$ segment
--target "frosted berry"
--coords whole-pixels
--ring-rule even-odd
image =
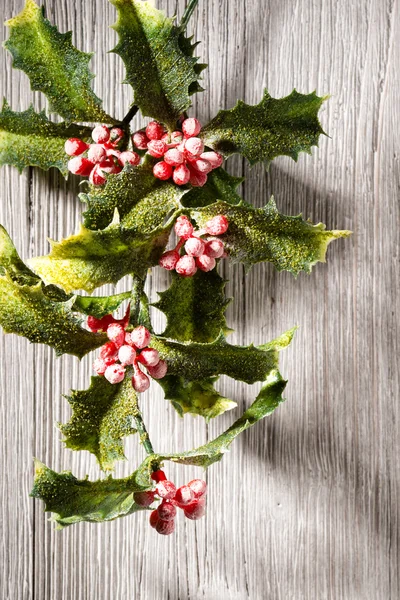
[[[205,498],[201,498],[196,500],[184,508],[184,513],[185,517],[192,520],[197,520],[205,515]]]
[[[114,320],[112,315],[107,315],[99,319],[89,315],[87,319],[87,324],[90,330],[94,332],[106,331],[108,327]]]
[[[107,362],[99,358],[96,358],[93,364],[93,369],[97,374],[98,375],[104,375],[104,374],[106,370],[109,365],[107,365]]]
[[[94,164],[85,157],[78,156],[72,159],[68,163],[68,170],[76,175],[87,176],[90,174],[94,166]]]
[[[194,230],[193,226],[187,216],[179,216],[175,224],[175,232],[177,236],[185,240],[186,240],[192,236]]]
[[[91,162],[95,163],[99,163],[106,159],[107,154],[106,151],[102,145],[100,144],[91,144],[88,151],[88,158]]]
[[[137,131],[132,137],[132,141],[134,146],[139,149],[142,150],[147,150],[147,145],[149,141],[149,139],[144,131]]]
[[[185,246],[185,250],[187,254],[194,257],[198,257],[202,255],[203,254],[205,249],[205,245],[203,241],[199,238],[195,237],[191,237],[186,241]]]
[[[163,502],[158,506],[157,511],[160,519],[165,521],[169,521],[174,519],[176,516],[176,509],[174,505],[168,502]]]
[[[221,235],[227,231],[229,225],[229,221],[225,215],[217,215],[210,220],[206,223],[205,228],[206,232],[211,235]]]
[[[168,369],[167,364],[164,360],[160,360],[158,364],[156,366],[152,367],[147,367],[148,374],[154,379],[162,379],[166,374]]]
[[[213,239],[206,242],[205,247],[204,254],[212,258],[220,258],[223,256],[224,252],[224,245],[222,241],[217,239]]]
[[[161,257],[159,261],[159,265],[165,269],[168,270],[174,270],[178,261],[180,257],[179,253],[175,250],[171,250],[164,253]]]
[[[187,255],[183,255],[178,261],[176,267],[176,272],[182,276],[187,277],[193,276],[197,270],[195,259],[191,256]]]
[[[108,174],[112,174],[119,173],[122,169],[122,167],[115,163],[111,158],[108,158],[96,166],[98,168],[98,172],[102,174],[106,173]]]
[[[206,493],[207,489],[207,483],[203,480],[199,479],[195,479],[191,481],[190,481],[187,485],[192,491],[195,497],[198,498],[202,497]]]
[[[106,178],[103,173],[103,172],[100,167],[100,165],[96,164],[90,173],[89,178],[90,183],[93,185],[104,185],[106,182]]]
[[[181,165],[184,161],[184,156],[182,152],[181,152],[176,148],[171,148],[165,152],[164,159],[165,162],[173,166],[177,166]]]
[[[180,144],[183,140],[183,136],[182,132],[178,131],[175,131],[171,133],[172,134],[166,133],[164,134],[161,139],[166,143],[168,147],[175,147]]]
[[[193,157],[194,158],[200,157],[200,156],[204,151],[204,145],[201,139],[196,137],[189,137],[185,142],[185,150],[189,156],[189,158]]]
[[[130,343],[136,347],[140,349],[145,348],[149,344],[151,337],[150,332],[143,326],[141,325],[132,330],[130,334]]]
[[[153,510],[155,511],[152,511],[149,518],[149,522],[151,527],[156,528],[157,523],[159,522],[159,518],[157,510]]]
[[[204,254],[196,258],[196,264],[199,269],[205,272],[208,272],[215,268],[216,264],[216,259],[211,257]]]
[[[149,140],[161,140],[162,137],[164,133],[164,129],[161,124],[155,121],[152,121],[147,125],[146,130],[146,134]]]
[[[113,342],[110,341],[103,345],[100,350],[99,357],[100,359],[104,360],[110,358],[116,358],[118,350],[116,346]]]
[[[215,169],[221,166],[223,161],[223,156],[220,154],[216,152],[210,151],[206,151],[208,152],[205,152],[200,155],[200,159],[203,159],[208,161],[211,165],[213,169]]]
[[[108,366],[104,374],[104,376],[111,384],[115,384],[119,383],[124,379],[125,373],[125,368],[122,366],[118,364],[113,364],[115,365]]]
[[[121,141],[124,137],[125,135],[124,131],[121,128],[115,127],[111,129],[110,134],[109,143],[113,145],[113,146],[117,146]]]
[[[177,491],[174,499],[178,504],[183,505],[187,505],[191,503],[194,499],[195,498],[194,493],[190,487],[186,485],[180,487]]]
[[[153,367],[157,365],[159,363],[160,359],[159,354],[157,350],[152,348],[144,348],[138,357],[138,361],[147,367]]]
[[[156,470],[158,471],[154,471],[151,475],[151,479],[156,482],[165,481],[167,478],[164,472],[165,471],[160,470]]]
[[[176,488],[175,484],[171,481],[166,479],[167,480],[160,481],[157,483],[156,490],[157,495],[164,499],[173,499],[176,493]]]
[[[202,173],[192,168],[190,168],[190,179],[189,181],[192,186],[197,187],[203,187],[207,181],[207,175],[206,173]]]
[[[82,140],[78,138],[71,138],[66,140],[64,148],[67,155],[72,156],[78,156],[84,153],[88,149],[89,145]]]
[[[166,144],[161,140],[157,139],[155,140],[150,140],[147,146],[148,153],[153,157],[156,158],[162,158],[167,150],[167,148]]]
[[[91,135],[93,140],[95,143],[102,144],[108,142],[110,138],[110,132],[109,128],[104,125],[99,125],[94,128]]]
[[[151,505],[154,501],[155,492],[153,491],[146,491],[144,492],[135,492],[134,495],[134,499],[136,504],[140,506],[147,507]]]
[[[150,381],[148,377],[138,368],[137,368],[132,378],[132,385],[135,390],[139,393],[144,393],[150,386]]]
[[[155,177],[161,180],[167,180],[171,178],[173,171],[172,166],[168,164],[164,161],[159,161],[161,162],[156,163],[153,168],[153,173]]]
[[[122,345],[119,349],[118,354],[118,358],[122,365],[126,366],[127,365],[132,365],[136,357],[136,353],[132,346],[128,345]]]
[[[203,173],[208,174],[213,168],[211,164],[206,160],[199,158],[191,162],[192,167],[201,173]]]
[[[125,338],[125,331],[123,326],[117,323],[113,323],[108,327],[107,332],[107,337],[119,348],[124,344]]]
[[[173,181],[178,185],[185,185],[188,183],[190,179],[190,175],[191,175],[189,170],[186,166],[182,164],[175,168],[175,169],[173,173]]]
[[[199,121],[195,118],[188,118],[183,121],[182,126],[182,130],[186,137],[190,137],[197,136],[201,129],[201,125]]]
[[[140,160],[140,156],[135,152],[130,151],[127,151],[120,153],[119,160],[123,167],[126,164],[131,164],[129,165],[135,166],[139,164]]]
[[[156,524],[155,528],[158,533],[162,535],[169,535],[173,533],[175,529],[175,522],[174,520],[166,521],[159,519],[157,523]]]

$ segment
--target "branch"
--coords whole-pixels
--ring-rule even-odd
[[[181,22],[179,26],[179,27],[183,32],[185,30],[190,19],[198,3],[198,0],[189,0],[189,2],[182,17]]]

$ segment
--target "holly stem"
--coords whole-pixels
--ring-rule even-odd
[[[139,434],[140,440],[145,450],[148,455],[154,454],[154,450],[151,442],[145,425],[143,419],[142,414],[139,407],[138,396],[134,391],[133,396],[133,402],[134,408],[133,413],[137,429]]]
[[[131,298],[131,320],[135,326],[137,324],[139,319],[141,299],[144,291],[144,287],[146,279],[146,275],[144,278],[134,275],[133,276]]]
[[[185,10],[181,20],[180,27],[181,31],[185,30],[190,19],[198,3],[198,0],[189,0],[189,2]]]
[[[122,122],[123,124],[128,125],[136,114],[138,112],[139,108],[137,105],[132,105],[132,106],[125,117],[124,118]]]

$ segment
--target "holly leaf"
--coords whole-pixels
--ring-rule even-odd
[[[73,450],[87,450],[96,456],[102,470],[106,471],[113,470],[115,461],[125,459],[122,440],[124,436],[136,433],[134,426],[134,416],[137,409],[136,396],[129,377],[125,378],[121,383],[115,385],[111,384],[103,377],[92,377],[90,387],[86,390],[74,391],[66,398],[74,411],[69,422],[58,427],[65,436],[65,442],[67,447]]]
[[[172,404],[181,417],[188,413],[203,416],[207,422],[211,419],[223,414],[226,410],[231,410],[237,406],[237,403],[223,396],[215,389],[213,384],[219,378],[210,378],[197,381],[186,381],[183,377],[168,374],[158,382],[162,387],[164,391],[166,399],[170,400]]]
[[[67,178],[68,171],[67,164],[70,157],[65,154],[64,145],[66,140],[72,137],[77,137],[86,140],[90,139],[91,129],[73,124],[68,126],[64,123],[54,123],[48,120],[44,112],[36,113],[32,106],[24,112],[13,112],[5,100],[0,115],[0,165],[8,164],[17,167],[20,172],[27,166],[32,166],[47,170],[54,167],[60,170],[63,175]]]
[[[141,234],[134,231],[124,229],[119,222],[118,214],[114,220],[105,230],[93,231],[81,226],[80,232],[59,242],[49,241],[53,249],[49,255],[31,259],[29,263],[35,272],[39,274],[46,283],[58,285],[67,292],[80,289],[84,290],[90,293],[96,288],[107,283],[116,283],[127,274],[135,273],[138,277],[143,277],[147,269],[156,265],[167,244],[174,217],[173,215],[166,225],[155,229],[150,233]]]
[[[185,55],[190,58],[194,57],[194,52],[196,48],[200,42],[193,42],[193,36],[187,37],[182,31],[179,36],[178,41],[180,48]],[[200,84],[198,80],[197,80],[190,84],[189,89],[189,95],[193,95],[200,92],[204,91],[204,88]],[[198,79],[202,76],[201,75],[202,71],[206,69],[208,65],[203,63],[196,62],[193,67]],[[196,56],[195,59],[197,61],[200,59]]]
[[[167,181],[161,181],[154,177],[152,170],[153,164],[152,160],[146,159],[144,163],[137,167],[126,166],[120,174],[108,175],[106,186],[91,186],[89,193],[80,193],[80,199],[88,204],[88,209],[84,214],[84,226],[90,229],[103,229],[107,227],[112,219],[116,208],[121,220],[121,224],[124,228],[139,231],[143,233],[148,233],[160,226],[171,211],[180,207],[180,198],[185,194],[186,190],[178,187]]]
[[[324,133],[317,117],[320,108],[326,97],[319,97],[314,93],[303,95],[294,90],[289,96],[279,99],[273,99],[265,89],[263,99],[259,104],[252,106],[246,104],[242,101],[238,101],[235,107],[229,110],[221,110],[211,122],[202,129],[201,136],[205,144],[227,157],[233,154],[239,153],[246,157],[252,165],[262,161],[271,162],[276,156],[287,155],[296,161],[300,152],[311,153],[312,146],[318,145],[319,136]]]
[[[189,208],[204,207],[214,203],[217,199],[231,204],[239,204],[242,199],[236,191],[236,189],[245,179],[241,177],[235,177],[228,174],[224,169],[220,167],[208,174],[208,178],[206,184],[202,187],[193,187],[188,193],[184,195],[181,202],[183,206]]]
[[[45,502],[45,510],[55,513],[53,519],[57,524],[59,529],[81,521],[96,522],[110,521],[122,516],[146,509],[135,504],[134,493],[151,489],[152,483],[148,464],[144,465],[130,476],[123,479],[114,479],[110,476],[103,480],[91,481],[87,479],[79,480],[70,472],[57,473],[36,459],[34,485],[30,495],[35,498],[39,498]]]
[[[56,350],[57,355],[68,353],[81,358],[86,354],[102,345],[107,339],[105,335],[91,333],[81,327],[81,320],[73,313],[74,297],[64,302],[54,301],[47,296],[42,281],[21,261],[12,242],[4,228],[0,226],[0,323],[5,333],[14,333],[28,338],[31,342],[47,344]]]
[[[173,20],[166,17],[163,12],[154,8],[151,3],[137,0],[110,0],[117,10],[118,14],[117,22],[113,27],[119,35],[119,42],[113,51],[121,57],[126,67],[126,83],[130,84],[134,91],[134,101],[143,114],[165,124],[171,131],[175,129],[177,120],[190,105],[190,95],[194,90],[199,74],[195,68],[197,60],[183,39],[180,29],[173,25]]]
[[[37,5],[33,0],[26,0],[25,6],[21,13],[5,23],[10,29],[9,39],[4,43],[4,47],[9,50],[13,57],[13,67],[24,71],[29,77],[32,90],[43,92],[48,98],[50,105],[50,110],[57,113],[69,121],[78,121],[111,123],[115,121],[105,113],[101,107],[101,102],[91,89],[90,84],[94,76],[87,67],[92,55],[78,50],[72,45],[72,32],[61,34],[44,16],[44,10]]]
[[[123,302],[131,297],[131,291],[116,294],[116,295],[96,297],[76,295],[73,309],[87,315],[91,315],[99,319],[106,315],[110,314],[119,308],[122,303]]]
[[[160,299],[152,305],[164,312],[167,317],[167,326],[162,336],[183,342],[194,341],[204,343],[213,342],[221,332],[227,333],[231,331],[227,326],[224,313],[231,300],[225,298],[224,291],[226,283],[215,269],[207,273],[199,270],[193,277],[185,278],[173,273],[172,285],[166,291],[158,293]]]
[[[228,231],[221,237],[231,258],[237,262],[243,262],[247,268],[259,262],[267,261],[273,263],[278,271],[287,270],[296,276],[300,271],[311,272],[312,266],[319,262],[325,262],[325,257],[328,245],[332,240],[349,236],[352,232],[344,230],[327,231],[322,223],[314,225],[310,222],[302,219],[301,215],[294,217],[282,215],[278,212],[273,197],[264,208],[257,209],[243,202],[239,205],[233,206],[223,202],[219,202],[199,210],[193,209],[191,214],[201,228],[212,217],[219,214],[225,215],[229,221]]]

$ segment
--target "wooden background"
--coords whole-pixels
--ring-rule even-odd
[[[223,462],[209,469],[208,517],[197,523],[178,520],[176,535],[164,539],[149,528],[143,514],[101,525],[80,523],[62,532],[55,531],[40,503],[28,497],[33,475],[32,459],[35,455],[55,470],[71,469],[76,476],[99,477],[93,457],[64,449],[54,423],[68,419],[69,407],[62,394],[88,386],[91,359],[55,358],[53,351],[15,336],[1,336],[1,443],[0,597],[11,600],[137,600],[192,599],[394,600],[399,598],[399,404],[398,399],[399,229],[399,3],[394,0],[296,0],[202,0],[189,28],[201,40],[200,57],[211,65],[205,76],[206,92],[197,98],[193,113],[205,123],[220,108],[231,108],[238,97],[255,104],[266,85],[273,96],[287,95],[293,88],[332,95],[321,117],[328,134],[310,156],[302,154],[297,164],[285,157],[275,161],[267,174],[260,165],[250,171],[243,160],[230,160],[230,171],[247,175],[243,196],[260,207],[273,192],[282,213],[303,214],[332,228],[353,229],[352,239],[336,241],[328,251],[328,265],[317,265],[310,277],[276,273],[270,265],[259,265],[245,278],[242,268],[225,268],[235,300],[228,312],[234,343],[265,342],[296,324],[301,326],[294,342],[282,356],[282,372],[289,380],[285,403],[273,416],[237,439]],[[82,210],[75,181],[65,182],[56,174],[5,167],[1,171],[1,219],[24,258],[48,252],[47,236],[57,239],[76,230]],[[115,44],[116,34],[107,27],[115,20],[114,8],[105,1],[47,0],[47,14],[63,31],[74,29],[74,43],[83,50],[97,52],[91,65],[97,76],[94,84],[108,111],[122,117],[132,97],[130,87],[118,85],[124,76],[121,60],[105,52]],[[180,420],[153,384],[143,401],[145,417],[158,451],[186,449],[222,432],[236,417],[230,412],[207,426],[200,418]],[[36,108],[44,107],[43,98],[30,92],[26,75],[12,70],[10,56],[3,52],[1,90],[15,110],[26,109],[33,97]],[[257,387],[223,381],[221,389],[237,398],[240,410],[253,399]],[[144,452],[133,436],[126,444],[129,463],[119,465],[117,475],[127,474],[140,462]],[[149,286],[151,297],[167,286],[167,275],[157,270]],[[167,471],[181,483],[199,473],[193,469],[170,466]],[[20,12],[23,0],[2,0],[3,18]],[[181,16],[186,1],[158,0],[158,6]],[[157,329],[162,330],[163,316],[156,314]]]

